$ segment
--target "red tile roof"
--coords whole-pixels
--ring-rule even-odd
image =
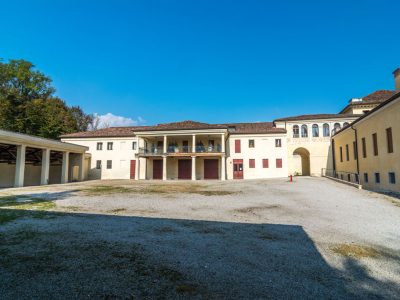
[[[274,122],[285,121],[297,121],[306,120],[325,119],[330,119],[345,118],[349,118],[358,117],[361,115],[349,114],[310,114],[308,115],[303,115],[281,118],[274,120]]]
[[[283,133],[287,131],[284,129],[274,127],[272,122],[244,123],[215,124],[211,124],[192,121],[183,121],[181,122],[177,122],[160,124],[153,126],[143,126],[121,127],[113,127],[96,130],[94,131],[80,132],[62,135],[61,138],[85,138],[108,137],[126,137],[135,136],[135,132],[148,131],[175,130],[190,130],[213,129],[224,129],[229,130],[230,133],[235,134],[244,133],[248,134],[251,133],[255,134],[268,133]]]
[[[340,113],[344,112],[345,111],[350,107],[354,106],[358,106],[368,104],[379,104],[386,101],[397,93],[397,91],[391,90],[378,90],[368,95],[361,98],[360,97],[361,101],[356,102],[352,102],[352,100],[350,100],[348,105],[346,105],[346,107],[342,109]]]

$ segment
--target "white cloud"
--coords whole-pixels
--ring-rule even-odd
[[[130,118],[121,116],[117,116],[111,113],[107,113],[103,115],[99,115],[96,113],[94,113],[94,116],[98,121],[97,129],[110,127],[127,126],[135,126],[144,124],[146,121],[141,117],[140,116],[135,119]]]

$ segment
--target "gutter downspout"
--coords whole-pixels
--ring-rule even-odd
[[[333,176],[336,177],[336,167],[335,150],[335,141],[332,135],[331,138],[332,151],[332,155],[333,171]]]
[[[356,152],[357,150],[356,155],[357,171],[357,172],[359,179],[358,177],[359,184],[360,182],[360,174],[359,161],[358,144],[358,140],[357,129],[352,126],[354,125],[351,125],[350,127],[353,131],[354,129],[355,135],[355,140]]]

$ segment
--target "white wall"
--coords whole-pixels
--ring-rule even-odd
[[[227,179],[233,179],[233,159],[243,159],[244,179],[272,178],[281,177],[288,177],[286,134],[260,134],[254,135],[231,135],[228,140],[227,145],[227,157],[226,161]],[[241,140],[241,153],[235,153],[235,140]],[[264,159],[269,159],[269,168],[263,168],[262,161]],[[276,159],[282,159],[282,168],[276,168]],[[249,168],[249,159],[255,159],[255,168]],[[251,139],[255,140],[255,148],[249,148],[249,140]],[[281,147],[275,147],[275,139],[281,139]]]
[[[131,160],[136,160],[135,154],[138,153],[139,144],[135,150],[132,149],[132,144],[135,140],[136,144],[138,141],[136,137],[116,138],[111,137],[109,138],[71,138],[61,139],[63,141],[89,147],[88,153],[91,153],[90,168],[87,175],[89,179],[130,179],[130,168]],[[141,164],[141,170],[140,175],[143,180],[145,176],[145,168],[144,164]],[[101,169],[96,169],[96,160],[102,160],[102,165]],[[107,142],[113,142],[113,150],[107,150]],[[97,150],[97,143],[102,141],[103,145],[103,150]],[[107,160],[112,160],[112,169],[107,169]]]

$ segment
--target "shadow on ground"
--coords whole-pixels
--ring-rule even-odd
[[[2,207],[0,215],[16,213],[18,217],[2,224],[0,228],[0,293],[2,299],[41,298],[192,298],[236,299],[273,298],[358,298],[363,299],[396,298],[400,293],[400,288],[396,283],[374,279],[356,259],[346,258],[343,271],[333,268],[327,264],[310,238],[300,226],[273,224],[254,224],[104,215],[34,211]],[[399,256],[385,258],[398,264]],[[48,199],[55,198],[48,195]]]

